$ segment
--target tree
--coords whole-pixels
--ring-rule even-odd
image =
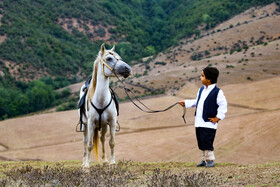
[[[29,104],[30,111],[35,111],[44,109],[51,106],[51,105],[54,100],[55,96],[54,91],[51,86],[45,84],[44,82],[40,81],[34,81],[31,83],[31,87],[27,90],[26,95],[29,101],[30,106]]]

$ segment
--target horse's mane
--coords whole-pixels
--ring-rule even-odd
[[[94,62],[92,77],[92,79],[89,86],[88,93],[88,105],[87,105],[89,108],[90,101],[94,95],[96,87],[97,77],[98,66],[98,62],[101,58],[101,53],[99,52],[97,57],[95,61]]]
[[[90,101],[94,95],[96,87],[97,80],[98,64],[98,63],[101,59],[101,52],[99,52],[97,57],[95,61],[94,62],[92,77],[92,79],[89,86],[88,91],[87,108],[88,106],[87,110],[89,110]],[[99,152],[98,154],[99,146],[99,135],[97,127],[94,132],[93,145],[93,150],[95,154],[97,162],[98,160],[99,162]]]

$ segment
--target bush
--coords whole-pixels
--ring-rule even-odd
[[[232,65],[226,65],[226,68],[234,68],[234,66]]]
[[[69,97],[71,94],[70,89],[68,88],[61,91],[62,92],[57,92],[55,96],[56,99],[60,99]]]
[[[161,65],[165,66],[166,64],[166,62],[155,62],[156,65]]]

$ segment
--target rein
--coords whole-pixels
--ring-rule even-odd
[[[165,109],[161,110],[153,110],[149,108],[136,97],[133,91],[127,88],[126,87],[124,83],[117,75],[115,71],[115,66],[119,59],[114,56],[115,59],[117,60],[113,68],[108,65],[102,58],[101,61],[102,59],[103,68],[103,72],[104,76],[106,76],[104,70],[104,65],[110,69],[115,75],[119,81],[120,81],[123,86],[125,92],[127,96],[134,105],[139,109],[144,112],[149,113],[155,113],[164,112],[169,110],[178,104],[180,103],[178,102],[177,102],[173,104]],[[148,110],[146,110],[142,108],[133,101],[133,100],[128,93],[129,92],[131,92],[136,100],[146,108]],[[186,124],[185,116],[186,112],[186,109],[187,108],[183,107],[183,113],[182,117],[185,124]]]
[[[153,110],[148,107],[136,97],[133,91],[127,88],[126,87],[123,81],[117,76],[115,72],[114,71],[116,78],[120,81],[123,86],[125,92],[127,96],[130,100],[137,108],[146,113],[155,113],[164,112],[169,110],[178,104],[180,103],[178,102],[177,102],[162,110]],[[136,100],[146,108],[148,110],[146,110],[142,108],[133,101],[133,100],[128,93],[129,92],[131,92]],[[187,108],[183,107],[183,113],[182,117],[185,124],[186,124],[185,116],[186,112],[186,109]]]

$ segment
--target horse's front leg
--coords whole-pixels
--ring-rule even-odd
[[[87,149],[87,144],[88,140],[87,131],[88,133],[87,129],[87,127],[83,133],[83,139],[84,149],[83,162],[82,166],[84,167],[86,163]]]
[[[93,148],[93,141],[94,131],[95,125],[91,119],[89,118],[87,126],[87,149],[85,162],[84,167],[86,169],[88,169],[90,166],[91,153]]]
[[[102,147],[102,157],[103,163],[108,163],[108,162],[105,150],[105,138],[106,140],[105,136],[107,132],[108,126],[109,125],[106,125],[102,127],[100,141],[101,139]]]
[[[116,123],[116,119],[115,119],[109,124],[110,128],[110,139],[109,143],[111,150],[111,157],[110,164],[115,164],[115,155],[114,151],[115,143],[115,135]]]

